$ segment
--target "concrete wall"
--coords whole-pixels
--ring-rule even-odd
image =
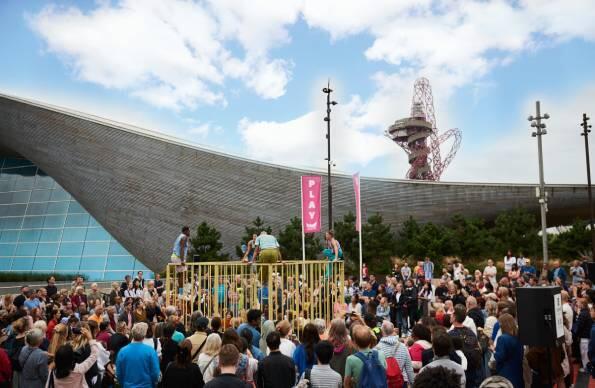
[[[221,231],[225,250],[232,254],[246,225],[259,215],[278,232],[293,216],[299,216],[299,176],[311,173],[324,175],[324,173],[303,171],[237,158],[185,144],[178,140],[141,129],[56,107],[0,95],[0,149],[11,150],[34,162],[68,191],[131,253],[153,270],[160,270],[169,258],[172,243],[183,224],[193,227],[204,220]],[[410,216],[419,221],[447,222],[455,213],[491,219],[499,212],[519,205],[536,211],[535,185],[441,183],[363,178],[361,183],[363,217],[379,212],[395,228]],[[548,185],[550,225],[570,221],[578,216],[588,217],[586,185]],[[333,182],[334,218],[339,219],[355,207],[350,176],[335,176]],[[323,179],[323,204],[326,204],[326,179]],[[323,209],[323,221],[326,227],[326,209]]]

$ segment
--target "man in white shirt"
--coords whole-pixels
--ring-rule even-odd
[[[512,266],[512,265],[517,263],[516,257],[512,255],[512,254],[511,250],[508,250],[506,257],[505,255],[503,260],[504,262],[504,269],[505,273],[507,273],[511,270]]]

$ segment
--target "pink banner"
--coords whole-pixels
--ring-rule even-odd
[[[356,207],[356,223],[355,227],[358,232],[361,230],[361,219],[360,196],[360,179],[359,172],[353,175],[353,183],[355,195]]]
[[[301,179],[302,205],[302,220],[304,233],[311,233],[320,232],[321,228],[321,176],[302,176]]]

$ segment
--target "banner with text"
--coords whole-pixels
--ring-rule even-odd
[[[303,233],[311,233],[320,232],[321,228],[321,176],[302,176],[301,179],[302,205],[302,211]]]
[[[353,178],[353,183],[355,195],[356,209],[356,224],[355,227],[357,232],[361,231],[361,219],[360,196],[360,179],[359,172],[353,175],[352,180]]]

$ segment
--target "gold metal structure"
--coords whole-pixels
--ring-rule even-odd
[[[244,317],[249,309],[261,309],[265,318],[276,322],[287,318],[292,323],[299,317],[305,320],[319,318],[323,319],[327,322],[344,312],[344,261],[286,261],[278,263],[246,263],[237,262],[201,262],[187,263],[183,266],[169,263],[166,268],[166,298],[168,304],[177,307],[185,325],[189,325],[189,317],[196,311],[201,311],[203,315],[210,318],[218,315],[223,319],[230,313],[233,318]]]

